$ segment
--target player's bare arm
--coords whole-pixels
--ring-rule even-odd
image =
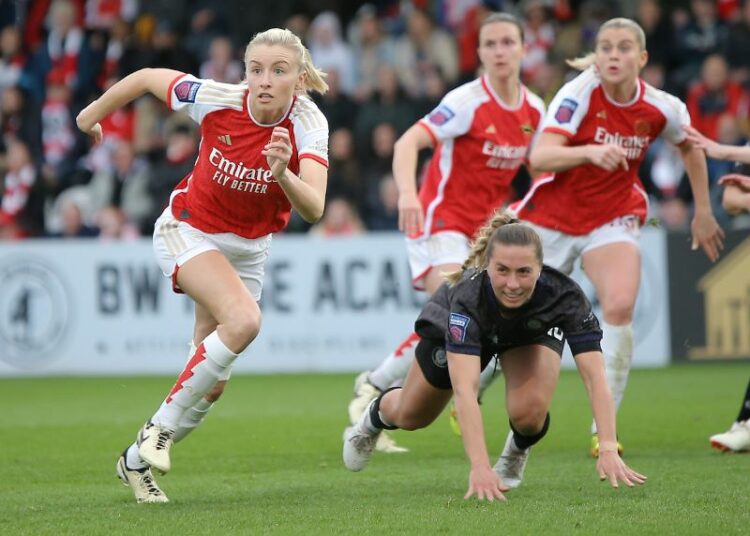
[[[544,132],[540,136],[530,155],[530,166],[536,170],[543,172],[557,172],[564,171],[577,166],[587,164],[593,164],[612,172],[619,167],[628,168],[625,150],[615,144],[568,146],[568,138],[561,134],[548,132]]]
[[[474,495],[479,499],[497,500],[504,500],[503,491],[507,490],[491,467],[486,446],[481,413],[477,400],[480,370],[480,359],[476,356],[447,352],[448,365],[465,451],[470,461],[471,467],[469,478],[469,487],[464,498],[467,499]]]
[[[98,123],[110,114],[148,92],[166,103],[170,84],[179,76],[185,74],[175,70],[159,68],[145,68],[137,71],[127,76],[115,84],[100,97],[91,103],[78,114],[76,121],[78,128],[85,133],[94,137],[96,141],[100,141],[102,132]]]
[[[713,262],[717,260],[723,247],[724,232],[716,221],[712,211],[709,197],[707,165],[703,151],[693,144],[689,142],[679,146],[681,156],[683,160],[690,184],[695,206],[695,215],[691,223],[692,241],[692,249],[702,248],[709,259]]]
[[[394,146],[393,167],[393,175],[399,191],[398,209],[399,213],[399,229],[409,235],[415,234],[422,231],[423,219],[422,207],[418,197],[417,189],[416,170],[419,151],[426,148],[433,147],[433,140],[423,126],[417,123],[411,127],[399,138]]]
[[[618,453],[615,417],[615,408],[611,393],[607,383],[602,352],[597,351],[581,353],[575,356],[576,364],[588,394],[600,441],[599,457],[597,461],[597,471],[601,480],[608,480],[613,487],[617,487],[620,480],[630,487],[645,483],[646,477],[632,470],[623,462]]]
[[[690,142],[698,148],[704,151],[708,157],[724,160],[730,160],[745,163],[750,163],[750,146],[737,146],[721,144],[708,138],[702,134],[692,126],[684,126],[683,129],[685,131]]]
[[[327,167],[312,158],[301,158],[299,177],[284,166],[284,172],[277,177],[278,182],[294,208],[307,223],[314,223],[319,221],[323,214],[327,181]],[[262,154],[268,154],[264,150]],[[270,159],[268,165],[272,165]]]

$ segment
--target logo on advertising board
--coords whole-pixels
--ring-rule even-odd
[[[729,254],[722,258],[697,281],[697,290],[703,294],[704,306],[705,345],[688,347],[687,356],[691,359],[733,359],[750,357],[750,238],[746,238],[743,242],[733,248]]]
[[[39,368],[46,363],[54,360],[59,354],[59,347],[65,336],[70,322],[71,311],[69,294],[62,279],[51,268],[37,261],[18,259],[0,264],[0,356],[0,360],[18,368],[27,370]]]

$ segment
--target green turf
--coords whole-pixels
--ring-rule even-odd
[[[554,403],[550,433],[533,451],[522,487],[510,493],[505,504],[462,500],[469,474],[459,438],[451,434],[444,416],[424,432],[396,432],[397,441],[411,448],[410,454],[376,455],[363,473],[348,473],[340,463],[341,437],[353,375],[235,376],[205,425],[173,450],[173,472],[158,479],[171,501],[169,505],[138,505],[114,476],[115,460],[171,384],[169,378],[73,378],[0,380],[0,535],[26,534],[500,534],[750,534],[750,455],[722,455],[708,448],[707,436],[727,428],[736,414],[748,377],[747,364],[672,367],[668,369],[634,371],[618,424],[629,464],[650,477],[644,488],[614,490],[597,480],[593,461],[587,457],[589,410],[582,384],[574,372],[563,372]],[[498,454],[508,427],[502,403],[502,381],[487,394],[483,408],[491,453]]]

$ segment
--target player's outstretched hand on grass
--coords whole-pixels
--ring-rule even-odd
[[[499,500],[506,500],[503,492],[510,490],[490,467],[485,468],[472,469],[469,476],[469,488],[463,499],[468,499],[474,495],[480,500],[486,499],[490,501]]]
[[[638,473],[627,466],[616,451],[600,452],[596,466],[601,481],[608,480],[613,488],[619,488],[619,481],[621,481],[631,488],[638,484],[643,484],[647,479],[647,477]]]

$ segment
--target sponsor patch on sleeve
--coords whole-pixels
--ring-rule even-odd
[[[442,126],[455,116],[455,113],[449,108],[445,105],[441,105],[429,114],[428,119],[432,124],[438,126]]]
[[[457,342],[464,342],[467,328],[471,319],[467,316],[459,313],[451,313],[449,319],[449,324],[448,328],[452,338]]]
[[[564,98],[557,110],[555,114],[555,118],[558,123],[568,123],[571,119],[579,104],[575,100],[568,98]]]
[[[183,81],[174,86],[174,91],[175,95],[179,101],[189,103],[194,103],[197,92],[201,85],[201,83],[193,81]]]

